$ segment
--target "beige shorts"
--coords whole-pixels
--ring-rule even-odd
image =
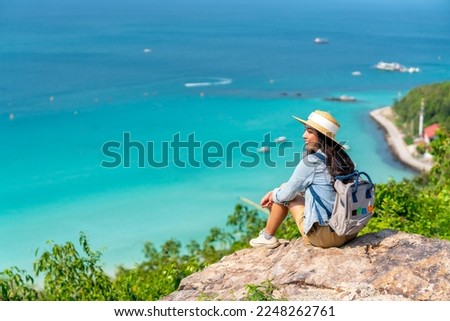
[[[347,236],[339,236],[328,226],[322,226],[317,223],[315,223],[308,233],[305,236],[304,229],[304,215],[298,215],[298,220],[296,220],[296,223],[305,243],[306,244],[310,244],[314,246],[325,248],[334,247],[338,247],[355,238],[358,234]]]

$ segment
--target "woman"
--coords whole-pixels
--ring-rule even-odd
[[[250,245],[254,247],[276,248],[279,244],[278,239],[274,236],[277,230],[290,211],[303,237],[305,243],[324,248],[340,246],[357,236],[338,236],[328,225],[328,216],[326,208],[331,213],[336,195],[333,185],[335,176],[349,174],[354,170],[354,164],[343,148],[335,139],[340,126],[337,120],[327,112],[316,110],[309,115],[308,120],[303,120],[297,117],[292,116],[298,121],[305,125],[305,130],[302,137],[305,141],[306,154],[297,166],[288,182],[269,192],[261,199],[260,206],[271,209],[265,229],[260,232],[258,237],[251,240]],[[311,189],[316,194],[314,198]]]

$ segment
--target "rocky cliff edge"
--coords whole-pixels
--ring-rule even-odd
[[[307,300],[311,301],[324,300],[450,300],[450,241],[431,239],[417,235],[389,230],[385,230],[374,234],[367,234],[359,237],[341,248],[323,249],[305,245],[301,239],[285,241],[276,249],[244,249],[223,258],[218,262],[182,280],[178,290],[163,299],[180,301],[206,299],[219,300],[244,300],[247,293],[246,284],[259,284],[270,279],[277,289],[273,295],[277,298],[291,300]]]

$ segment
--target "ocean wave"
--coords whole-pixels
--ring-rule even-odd
[[[185,87],[205,87],[210,86],[227,85],[231,83],[232,83],[232,79],[226,78],[212,78],[213,81],[193,82],[189,82],[184,84]]]

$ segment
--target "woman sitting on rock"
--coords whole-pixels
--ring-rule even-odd
[[[334,177],[338,175],[345,175],[351,173],[354,169],[354,164],[344,149],[335,139],[340,126],[337,120],[327,112],[316,110],[309,115],[308,120],[304,120],[294,116],[295,119],[305,125],[305,130],[302,137],[305,141],[306,154],[296,167],[288,182],[269,192],[259,201],[262,207],[271,209],[265,229],[260,232],[258,237],[250,240],[250,246],[259,247],[276,248],[280,243],[274,235],[290,211],[297,225],[305,243],[324,248],[340,246],[357,236],[339,236],[327,225],[329,218],[324,205],[331,213],[336,195],[333,185]],[[322,205],[315,201],[311,193],[310,185],[322,200]]]

